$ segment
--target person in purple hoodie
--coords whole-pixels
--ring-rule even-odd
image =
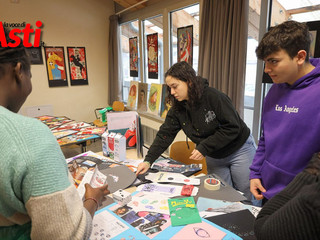
[[[309,59],[309,52],[311,40],[309,31],[306,24],[293,21],[287,21],[271,28],[264,36],[256,50],[257,57],[265,62],[265,67],[264,71],[270,76],[274,84],[270,89],[264,101],[261,126],[263,131],[252,165],[250,167],[250,189],[255,198],[263,203],[274,196],[287,186],[294,178],[295,176],[305,168],[314,153],[320,151],[320,103],[319,99],[320,89],[320,59]]]

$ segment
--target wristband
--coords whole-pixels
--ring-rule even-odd
[[[150,162],[146,161],[143,162],[146,163],[150,166],[149,167],[151,166]]]
[[[97,205],[96,209],[98,209],[99,205],[97,200],[96,199],[92,197],[90,197],[86,198],[83,202],[86,202],[88,200],[93,200],[96,204]]]

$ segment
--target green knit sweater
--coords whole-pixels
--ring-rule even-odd
[[[55,138],[52,134],[49,128],[36,119],[28,118],[12,112],[0,106],[0,183],[0,239],[79,239],[88,238],[91,230],[91,217],[84,207],[82,202],[73,184],[71,184],[67,167],[63,154]]]

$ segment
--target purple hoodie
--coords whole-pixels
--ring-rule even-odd
[[[262,117],[262,124],[263,134],[260,139],[258,147],[252,164],[250,167],[250,179],[255,178],[261,179],[263,187],[267,190],[263,194],[268,200],[278,193],[291,182],[296,175],[304,169],[314,153],[320,151],[320,59],[310,59],[311,64],[315,66],[315,69],[298,80],[291,86],[287,84],[273,84],[264,101]]]

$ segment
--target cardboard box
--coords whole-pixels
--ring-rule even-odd
[[[103,155],[107,157],[109,157],[109,153],[108,142],[108,137],[109,133],[108,132],[104,132],[106,133],[103,133],[101,137],[102,143],[102,147]]]
[[[118,133],[114,138],[114,160],[119,161],[125,161],[126,157],[126,138],[122,135]]]
[[[116,133],[112,132],[110,134],[109,132],[108,139],[108,145],[109,157],[112,159],[114,159],[114,139],[116,135]]]
[[[124,205],[128,203],[132,200],[132,196],[131,193],[128,192],[124,190],[120,189],[119,190],[115,192],[111,195],[113,195],[113,200],[119,204],[122,205]]]

